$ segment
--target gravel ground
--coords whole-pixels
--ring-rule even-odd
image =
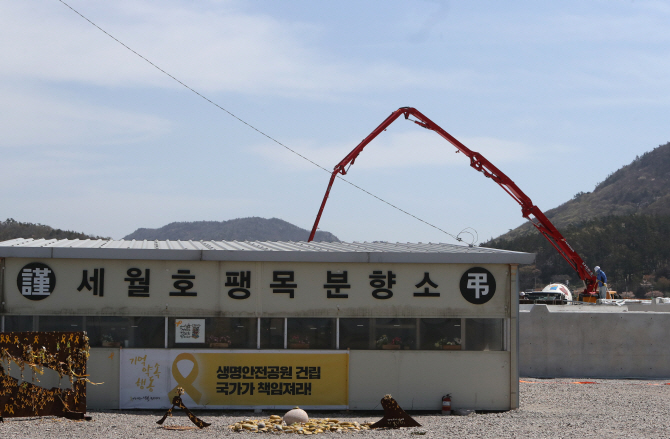
[[[468,416],[444,416],[421,413],[412,415],[423,427],[394,430],[378,430],[366,432],[322,434],[318,437],[339,437],[418,438],[442,438],[446,437],[489,438],[525,437],[534,438],[578,438],[593,437],[622,438],[627,437],[670,438],[670,384],[665,381],[616,380],[595,380],[597,384],[576,384],[577,381],[595,381],[568,379],[521,379],[521,405],[520,409],[499,413],[479,413]],[[165,429],[154,423],[163,415],[163,411],[91,411],[92,422],[78,422],[55,418],[21,418],[7,419],[0,426],[0,438],[113,438],[164,437],[169,438],[254,437],[260,433],[237,433],[227,429],[228,425],[246,418],[257,419],[280,413],[267,411],[260,415],[251,412],[235,411],[216,412],[195,410],[195,414],[213,425],[202,430],[177,431]],[[319,412],[311,414],[318,418],[327,417],[358,422],[375,421],[381,418],[381,413],[336,412],[332,413]],[[165,426],[191,426],[190,420],[177,409],[174,416],[165,422]]]

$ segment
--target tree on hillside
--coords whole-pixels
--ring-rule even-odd
[[[582,224],[569,226],[562,233],[570,244],[591,268],[598,264],[606,272],[610,288],[619,291],[634,291],[637,297],[642,297],[651,290],[663,291],[670,276],[670,248],[667,244],[670,240],[670,216],[632,214],[625,216],[611,216],[592,220]],[[510,239],[495,238],[481,246],[501,249],[537,253],[535,265],[521,268],[522,285],[527,285],[526,276],[530,276],[544,286],[560,276],[567,276],[571,286],[583,285],[576,273],[543,236],[536,232]],[[540,270],[539,274],[533,270]]]
[[[49,226],[39,224],[19,222],[11,218],[4,221],[0,221],[0,241],[5,241],[20,238],[47,239],[110,239],[106,238],[96,237],[72,231],[66,231],[59,229],[55,229]]]

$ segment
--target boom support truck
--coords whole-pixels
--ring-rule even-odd
[[[479,153],[471,150],[431,120],[416,109],[411,107],[402,107],[395,111],[362,141],[341,161],[335,166],[330,178],[327,189],[310,234],[308,242],[313,240],[326,203],[334,181],[338,174],[346,175],[349,167],[354,164],[357,157],[368,144],[397,119],[402,116],[422,127],[435,132],[454,146],[458,152],[462,153],[470,159],[470,166],[492,180],[505,190],[521,207],[523,217],[528,219],[578,274],[585,284],[585,294],[592,296],[597,295],[597,283],[596,276],[545,215],[517,185],[506,175]]]

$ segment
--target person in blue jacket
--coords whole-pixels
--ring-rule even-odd
[[[607,299],[607,278],[605,272],[601,270],[600,266],[596,266],[595,269],[597,279],[599,287],[599,298],[603,299]]]

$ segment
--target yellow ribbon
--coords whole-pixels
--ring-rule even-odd
[[[39,343],[39,337],[40,336],[36,335],[34,337],[34,343],[37,344]]]
[[[197,377],[199,372],[199,366],[193,354],[187,353],[180,353],[175,359],[172,365],[172,374],[177,384],[169,393],[171,395],[176,395],[177,389],[178,387],[182,387],[189,396],[198,404],[203,394],[193,386],[193,383]],[[180,360],[189,360],[194,364],[188,375],[185,378],[178,369],[177,364]]]
[[[14,412],[13,405],[5,404],[5,412],[8,413],[14,414]]]
[[[20,342],[18,336],[15,336],[14,343],[16,344],[20,344]]]
[[[61,343],[65,343],[66,341],[66,335],[62,335],[61,342]]]

